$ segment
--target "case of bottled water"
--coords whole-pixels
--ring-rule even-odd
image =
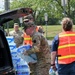
[[[30,75],[30,69],[27,63],[28,62],[26,62],[22,59],[20,59],[17,64],[17,75]]]
[[[10,50],[14,50],[16,48],[16,44],[14,42],[14,37],[12,36],[7,36],[6,38],[8,42]]]
[[[16,71],[17,71],[17,64],[20,59],[21,58],[17,56],[15,57],[16,56],[12,57],[12,59],[13,65]]]
[[[13,49],[15,50],[10,50],[12,58],[13,65],[16,70],[16,66],[18,65],[16,65],[18,61],[20,58],[17,54],[17,49]]]
[[[9,43],[15,42],[14,41],[14,37],[12,36],[7,36],[6,38],[8,42]]]
[[[10,50],[11,54],[12,57],[16,57],[17,55],[17,49],[13,49],[15,50]]]
[[[16,44],[14,43],[9,43],[9,47],[11,51],[12,50],[16,49]]]
[[[23,60],[19,54],[22,54],[24,50],[27,50],[31,47],[29,46],[21,46],[18,48],[16,48],[16,44],[14,42],[14,37],[13,36],[10,36],[6,37],[6,38],[8,42],[11,54],[12,58],[13,65],[15,70],[17,71],[17,75],[30,75],[30,69],[26,61]]]

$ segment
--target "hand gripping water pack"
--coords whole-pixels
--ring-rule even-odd
[[[21,45],[23,46],[19,46],[17,49],[17,53],[21,58],[21,56],[23,53],[25,51],[30,48],[30,45],[29,48],[25,45]]]
[[[31,48],[31,46],[29,45],[22,45],[24,46],[19,46],[21,47],[17,48],[17,52],[20,57],[28,63],[31,62],[32,63],[36,63],[37,62],[37,58],[35,54],[28,55],[24,55],[23,52]]]
[[[30,75],[30,69],[27,63],[28,62],[26,62],[22,59],[20,59],[17,63],[17,75]]]

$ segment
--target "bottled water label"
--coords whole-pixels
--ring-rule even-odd
[[[17,72],[17,75],[30,75],[30,73],[26,72]]]
[[[12,57],[16,57],[17,55],[17,50],[15,48],[14,50],[10,50]]]
[[[17,69],[21,72],[28,72],[31,71],[27,68],[30,68],[26,65],[17,65]]]
[[[14,43],[8,43],[10,48],[10,50],[14,50],[16,47],[16,43],[12,42]]]
[[[6,38],[8,42],[9,43],[13,43],[14,41],[14,37],[12,36],[7,36]]]
[[[19,57],[12,57],[12,60],[14,68],[17,70],[17,64],[20,59]]]

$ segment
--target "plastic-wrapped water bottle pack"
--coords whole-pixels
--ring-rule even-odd
[[[14,42],[14,37],[12,36],[8,36],[6,37],[10,50],[12,50],[16,49],[16,44]]]
[[[30,70],[28,65],[27,62],[26,62],[22,59],[20,59],[17,63],[17,75],[30,75]]]
[[[6,38],[8,43],[14,43],[14,37],[12,36],[7,36]]]
[[[25,50],[25,48],[23,49],[23,45],[21,48],[20,46],[20,50],[18,50],[19,48],[16,48],[16,43],[15,45],[13,36],[8,36],[7,39],[9,46],[12,58],[13,65],[16,71],[17,71],[17,75],[30,75],[30,69],[27,62],[21,58],[18,54],[19,52],[21,54],[23,52],[24,49]],[[27,49],[28,49],[27,45],[26,48]]]

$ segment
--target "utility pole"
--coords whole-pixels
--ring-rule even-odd
[[[9,0],[4,0],[5,11],[8,11],[10,8],[10,4]],[[8,22],[6,23],[7,29],[7,33],[9,33],[9,26]]]
[[[44,14],[46,25],[46,39],[47,37],[47,27],[48,15],[47,13]]]
[[[10,5],[9,0],[4,0],[5,2],[4,1],[5,9],[7,12],[10,8]]]
[[[22,30],[22,25],[23,21],[21,16],[19,19],[20,23],[21,26],[20,26]]]
[[[64,12],[64,18],[66,15],[66,7],[68,0],[61,0],[61,5],[63,6]]]

